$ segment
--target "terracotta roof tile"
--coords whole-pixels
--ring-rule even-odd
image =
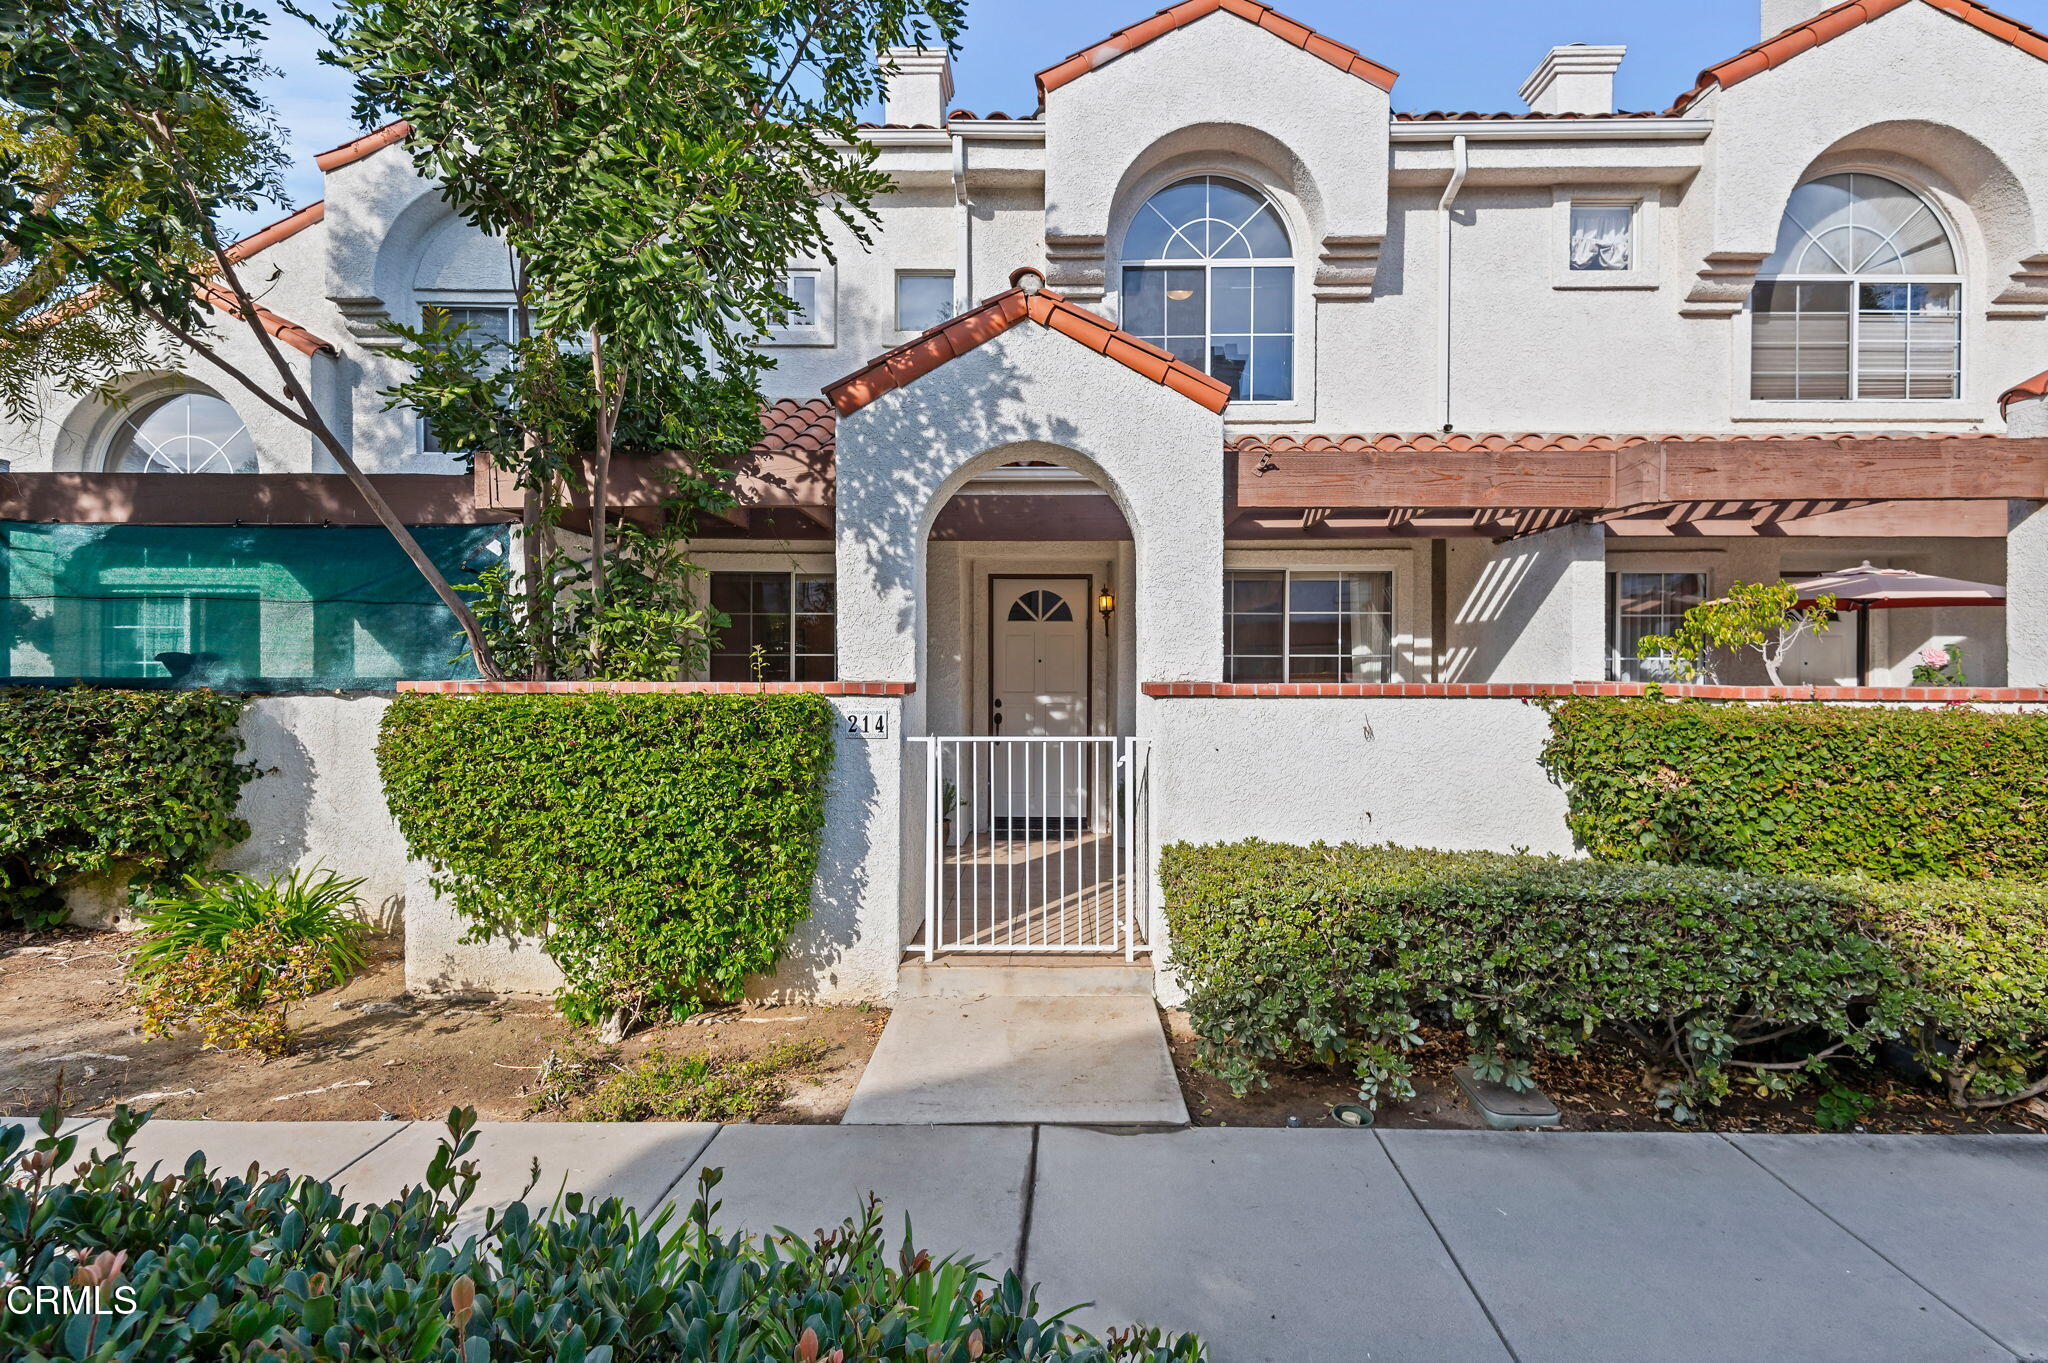
[[[2017,383],[2000,395],[1999,402],[2001,414],[2013,403],[2028,400],[2048,397],[2048,370]]]
[[[397,120],[330,150],[317,154],[315,158],[316,166],[323,172],[328,172],[361,160],[388,146],[403,140],[411,131],[409,123],[404,120]]]
[[[1399,112],[1392,115],[1396,122],[1406,122],[1533,120],[1577,120],[1662,118],[1670,116],[1670,110],[1652,111],[1620,111],[1604,113],[1544,113],[1529,111],[1488,112],[1458,111]]]
[[[236,262],[244,260],[324,220],[324,200],[313,203],[231,244],[226,251],[229,259]]]
[[[1802,53],[1907,4],[1925,3],[2039,59],[2048,60],[2048,37],[1972,0],[1850,0],[1816,15],[1702,72],[1694,88],[1677,99],[1671,112],[1678,112],[1712,88],[1726,88],[1777,66]]]
[[[1031,271],[1021,270],[1012,276],[1012,288],[888,351],[856,371],[824,388],[839,414],[848,416],[891,390],[902,387],[1027,320],[1073,339],[1220,414],[1228,400],[1229,386],[1046,289],[1028,295],[1015,281]]]
[[[762,433],[752,448],[757,452],[772,453],[792,453],[806,455],[829,454],[834,450],[837,413],[828,400],[818,398],[809,400],[781,399],[766,405],[762,411]]]
[[[256,307],[257,318],[267,333],[308,356],[323,352],[336,354],[336,346],[299,325],[282,317],[259,303]],[[199,290],[212,306],[230,316],[240,318],[240,313],[232,293],[224,284],[214,283]]]
[[[1041,96],[1156,39],[1221,9],[1270,32],[1329,64],[1387,90],[1392,89],[1397,73],[1255,0],[1184,0],[1115,33],[1038,73],[1037,82]]]

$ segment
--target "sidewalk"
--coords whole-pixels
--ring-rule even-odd
[[[559,1185],[648,1207],[691,1194],[698,1167],[723,1167],[723,1220],[759,1230],[835,1225],[869,1188],[882,1195],[892,1226],[908,1213],[921,1244],[937,1252],[964,1250],[1041,1281],[1048,1309],[1094,1300],[1083,1323],[1145,1320],[1202,1333],[1219,1363],[1292,1363],[1305,1358],[1584,1363],[1645,1360],[1952,1363],[2048,1357],[2048,1137],[1760,1136],[1212,1129],[1124,1134],[1061,1127],[564,1125],[505,1123],[480,1127],[481,1202],[516,1197],[534,1155],[543,1161],[542,1201]],[[432,1123],[163,1123],[144,1128],[137,1155],[174,1164],[202,1145],[215,1165],[277,1164],[338,1179],[354,1197],[386,1197],[419,1175],[441,1129]]]

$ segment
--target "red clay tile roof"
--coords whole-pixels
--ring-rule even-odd
[[[902,387],[1027,320],[1067,336],[1220,414],[1228,400],[1228,385],[1173,357],[1167,352],[1113,326],[1107,320],[1042,287],[1035,295],[1016,286],[888,351],[858,371],[827,385],[824,390],[841,415],[850,415],[893,389]],[[1012,276],[1013,282],[1031,271],[1019,270]]]
[[[1115,31],[1103,40],[1038,73],[1037,83],[1041,96],[1156,39],[1221,9],[1272,33],[1332,65],[1390,92],[1397,76],[1395,72],[1281,14],[1258,0],[1182,0],[1145,20]]]
[[[248,258],[324,219],[324,200],[313,203],[231,244],[227,250],[228,259],[238,262]]]
[[[2015,402],[2048,397],[2048,371],[2044,371],[2013,386],[2000,395],[1999,404],[2001,415]]]
[[[1673,112],[1681,110],[1712,87],[1725,88],[1777,66],[1804,52],[1909,3],[1925,3],[2037,58],[2048,60],[2048,37],[1971,0],[1849,0],[1796,25],[1702,72],[1695,87],[1675,101]]]
[[[1921,433],[1889,432],[1878,434],[1659,434],[1451,433],[1240,436],[1227,444],[1232,453],[1243,453],[1544,452],[1609,451],[1631,446],[1656,443],[1713,443],[1756,440],[1813,444],[1866,443],[1872,440],[2000,440],[2005,437],[1992,433]]]
[[[830,454],[834,451],[837,413],[830,401],[820,398],[808,400],[780,399],[768,404],[762,410],[762,434],[752,447],[754,451],[770,453]]]
[[[323,352],[336,353],[336,346],[298,324],[289,321],[259,303],[256,307],[257,318],[265,331],[279,340],[308,356]],[[212,306],[232,317],[241,317],[232,293],[224,284],[216,283],[202,288],[201,293]]]
[[[404,120],[397,120],[332,149],[315,155],[317,169],[327,172],[359,161],[380,150],[404,139],[411,131],[409,123]]]

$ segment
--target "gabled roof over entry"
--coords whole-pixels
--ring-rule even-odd
[[[2036,58],[2048,60],[2048,37],[1973,0],[1849,0],[1816,15],[1702,72],[1695,87],[1677,100],[1673,111],[1683,108],[1712,88],[1726,88],[1780,65],[1794,57],[1910,3],[1924,3]]]
[[[1036,77],[1040,96],[1155,40],[1221,9],[1275,35],[1315,57],[1390,92],[1398,74],[1256,0],[1184,0],[1140,22],[1115,31],[1105,39],[1044,70]]]
[[[828,385],[823,390],[842,416],[850,415],[890,391],[906,385],[1028,320],[1072,339],[1220,414],[1230,398],[1228,385],[1179,360],[1167,352],[1113,326],[1107,320],[1041,287],[1035,294],[1016,286],[888,351],[858,371]],[[1015,280],[1033,271],[1021,270],[1011,277]]]

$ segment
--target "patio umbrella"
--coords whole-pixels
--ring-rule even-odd
[[[1859,684],[1868,685],[1869,635],[1869,611],[1874,609],[1971,606],[2004,607],[2007,593],[2002,586],[1891,568],[1878,568],[1867,561],[1854,568],[1832,572],[1792,583],[1802,607],[1811,607],[1819,597],[1834,596],[1837,609],[1854,612],[1856,619],[1856,664]]]

